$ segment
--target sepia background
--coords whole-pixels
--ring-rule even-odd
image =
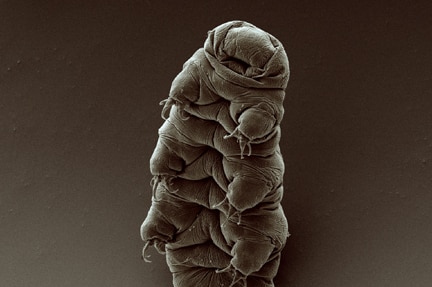
[[[31,1],[0,0],[0,286],[66,287],[107,286],[148,287],[171,286],[171,276],[162,256],[151,250],[153,264],[144,263],[140,257],[142,245],[138,229],[149,208],[151,195],[148,162],[157,139],[157,130],[162,123],[159,102],[167,97],[171,82],[186,60],[202,45],[208,30],[228,20],[246,20],[271,33],[283,43],[289,56],[292,73],[286,96],[281,146],[286,165],[284,206],[292,234],[287,243],[275,282],[277,287],[392,286],[428,287],[432,279],[432,37],[431,4],[405,1],[320,1],[57,1],[53,0]]]

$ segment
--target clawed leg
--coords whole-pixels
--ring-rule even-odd
[[[185,109],[189,104],[178,99],[175,99],[171,97],[169,98],[164,100],[159,103],[164,106],[161,113],[161,117],[165,120],[169,117],[169,114],[172,106],[174,105],[178,106],[178,107],[180,111],[180,116],[182,120],[188,120],[190,116],[185,110]]]
[[[273,243],[268,239],[264,237],[261,241],[246,239],[241,239],[236,242],[232,248],[231,253],[233,257],[231,261],[232,265],[243,274],[247,276],[254,272],[259,271],[268,260],[273,251],[275,247]]]

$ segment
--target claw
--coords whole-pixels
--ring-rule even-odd
[[[185,106],[186,107],[190,106],[188,105],[190,104],[182,102],[181,100],[170,97],[169,98],[164,100],[159,103],[164,106],[161,113],[161,117],[165,120],[169,117],[169,114],[172,106],[174,105],[178,106],[180,113],[180,118],[183,120],[188,120],[190,117],[189,112],[188,114],[185,110]]]
[[[161,180],[161,176],[157,175],[155,175],[151,180],[150,184],[152,187],[152,198],[154,201],[158,201],[156,199],[156,191],[158,186],[162,179]]]
[[[228,201],[228,199],[226,195],[225,198],[220,202],[212,206],[212,208],[216,208],[215,209],[221,206]]]
[[[244,159],[244,154],[246,146],[248,147],[248,156],[251,156],[252,152],[251,142],[249,140],[245,140],[245,137],[242,135],[240,135],[238,141],[240,146],[241,154],[241,159]]]
[[[237,211],[236,211],[229,217],[231,218],[235,216],[239,217],[238,218],[237,223],[237,225],[241,225],[241,220],[242,216],[241,212]]]
[[[169,113],[171,108],[175,103],[175,102],[171,97],[160,102],[159,104],[164,106],[162,110],[161,115],[162,119],[166,120],[169,116]]]
[[[240,271],[236,270],[234,266],[230,263],[231,264],[222,269],[218,269],[214,272],[219,273],[224,273],[228,272],[232,273],[233,279],[231,283],[228,287],[233,287],[236,283],[240,282],[244,283],[242,285],[246,287],[247,285],[247,276],[243,275]]]
[[[187,111],[186,113],[185,107],[188,107],[189,105],[188,103],[184,103],[180,101],[176,102],[176,104],[178,107],[180,111],[180,118],[183,120],[188,120],[190,117],[190,115]]]
[[[239,142],[241,159],[244,159],[245,148],[247,145],[248,149],[248,156],[251,156],[252,153],[251,140],[250,140],[244,135],[242,133],[237,127],[232,133],[224,136],[224,139],[232,138],[233,136],[235,139],[236,137],[238,144]]]
[[[236,223],[239,225],[241,224],[241,212],[237,211],[231,204],[229,204],[228,211],[226,215],[226,218],[222,224],[224,226],[226,225],[228,221],[233,222],[235,222],[235,219],[232,219],[236,217],[237,215],[238,219]],[[222,204],[221,203],[227,200],[227,197],[225,197],[225,198],[222,202],[218,204],[218,206]]]
[[[152,261],[148,259],[152,255],[147,255],[145,254],[148,249],[152,244],[151,240],[147,241],[142,250],[142,254],[141,256],[144,261],[148,263],[151,263]]]
[[[216,269],[216,271],[214,272],[219,273],[234,272],[235,270],[231,263],[228,266],[222,269]]]
[[[237,137],[241,134],[240,133],[237,126],[231,134],[228,134],[223,137],[225,138],[223,139],[227,139],[232,137],[239,138]]]
[[[152,263],[152,261],[148,259],[149,257],[150,259],[151,255],[146,255],[146,253],[148,249],[150,246],[154,246],[157,252],[158,252],[161,254],[165,254],[165,245],[163,242],[156,239],[150,239],[151,240],[147,240],[142,250],[141,258],[146,262],[148,263]]]
[[[163,177],[161,181],[162,186],[169,192],[172,193],[176,193],[180,190],[176,189],[174,190],[172,189],[173,183],[172,181],[177,177],[175,176],[171,176],[167,175]]]
[[[230,205],[228,214],[227,219],[227,221],[235,222],[235,218],[237,217],[238,218],[236,223],[238,224],[236,225],[241,225],[241,223],[242,213]]]

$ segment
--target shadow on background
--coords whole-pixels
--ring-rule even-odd
[[[247,1],[233,3],[229,1],[163,4],[150,1],[75,1],[68,3],[49,0],[26,4],[3,0],[0,5],[0,199],[0,282],[2,286],[171,286],[171,276],[162,257],[153,252],[153,264],[144,264],[140,259],[139,227],[150,205],[148,161],[157,139],[157,130],[161,124],[159,101],[167,96],[172,80],[192,53],[203,44],[207,31],[223,22],[235,19],[246,20],[275,35],[285,45],[290,61],[292,74],[287,93],[281,145],[286,164],[284,207],[289,221],[292,235],[287,243],[276,282],[276,286],[429,286],[432,279],[431,186],[432,143],[431,54],[429,4],[344,4],[313,4],[309,1]]]

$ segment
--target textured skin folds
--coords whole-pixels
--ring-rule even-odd
[[[168,98],[163,101],[162,117],[166,120],[159,130],[159,138],[150,161],[150,170],[154,177],[151,184],[153,192],[152,205],[141,227],[141,236],[145,244],[143,254],[149,246],[153,246],[161,253],[165,254],[176,287],[199,286],[241,286],[271,287],[279,266],[281,252],[289,235],[287,221],[280,203],[283,195],[283,176],[285,167],[279,146],[281,134],[280,124],[284,114],[283,103],[289,76],[288,59],[280,42],[273,36],[247,22],[232,21],[223,24],[210,31],[202,49],[198,49],[184,65],[182,70],[173,81]]]

